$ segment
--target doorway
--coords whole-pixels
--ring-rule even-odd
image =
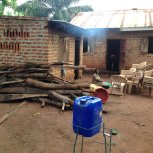
[[[75,66],[79,66],[80,64],[80,38],[75,38],[75,59],[74,64]],[[75,73],[74,79],[79,79],[79,70],[74,70],[74,75]]]
[[[119,68],[120,62],[119,63],[120,59],[120,54],[121,40],[117,39],[116,40],[108,39],[107,42],[107,54],[106,63],[106,67],[107,71],[110,71],[119,72]]]

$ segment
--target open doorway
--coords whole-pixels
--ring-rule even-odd
[[[74,64],[75,66],[79,66],[80,64],[80,38],[76,38],[75,41],[75,59]],[[79,79],[79,70],[74,70],[74,75],[75,73],[74,79]]]
[[[119,72],[119,67],[120,61],[119,63],[120,59],[120,52],[121,40],[117,39],[118,40],[112,39],[108,39],[107,42],[107,59],[106,57],[107,62],[106,60],[107,71],[110,71]]]

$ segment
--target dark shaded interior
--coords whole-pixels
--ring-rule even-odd
[[[75,60],[74,64],[75,66],[79,66],[80,64],[80,40],[81,39],[77,38],[75,40]],[[79,79],[79,70],[74,70],[75,75],[74,78],[75,79]]]
[[[107,64],[106,62],[107,67],[107,71],[111,71],[118,72],[119,70],[120,53],[120,49],[121,41],[119,40],[107,40],[107,61],[106,59]]]

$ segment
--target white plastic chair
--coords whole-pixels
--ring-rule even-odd
[[[143,73],[142,71],[137,71],[139,72],[136,72],[134,76],[133,75],[132,80],[128,80],[127,78],[127,81],[128,93],[131,94],[132,88],[134,85],[136,87],[138,92],[140,91],[142,83]]]
[[[145,89],[143,90],[148,89],[149,89],[149,95],[152,95],[153,87],[153,69],[149,71],[145,71],[143,80],[142,85],[142,89]]]
[[[111,78],[111,82],[112,86],[110,90],[110,94],[122,95],[122,97],[125,93],[126,89],[126,78],[119,75],[112,75]]]

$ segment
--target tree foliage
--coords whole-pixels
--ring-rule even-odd
[[[16,0],[1,0],[0,3],[0,15],[1,17],[4,13],[5,7],[7,7],[11,8],[15,10],[17,5]]]
[[[92,9],[91,7],[86,5],[84,6],[74,6],[80,1],[78,0],[28,0],[28,1],[18,7],[17,10],[18,12],[22,12],[25,15],[31,16],[44,17],[51,17],[52,19],[61,20],[70,21],[78,12],[83,11],[92,11]]]

